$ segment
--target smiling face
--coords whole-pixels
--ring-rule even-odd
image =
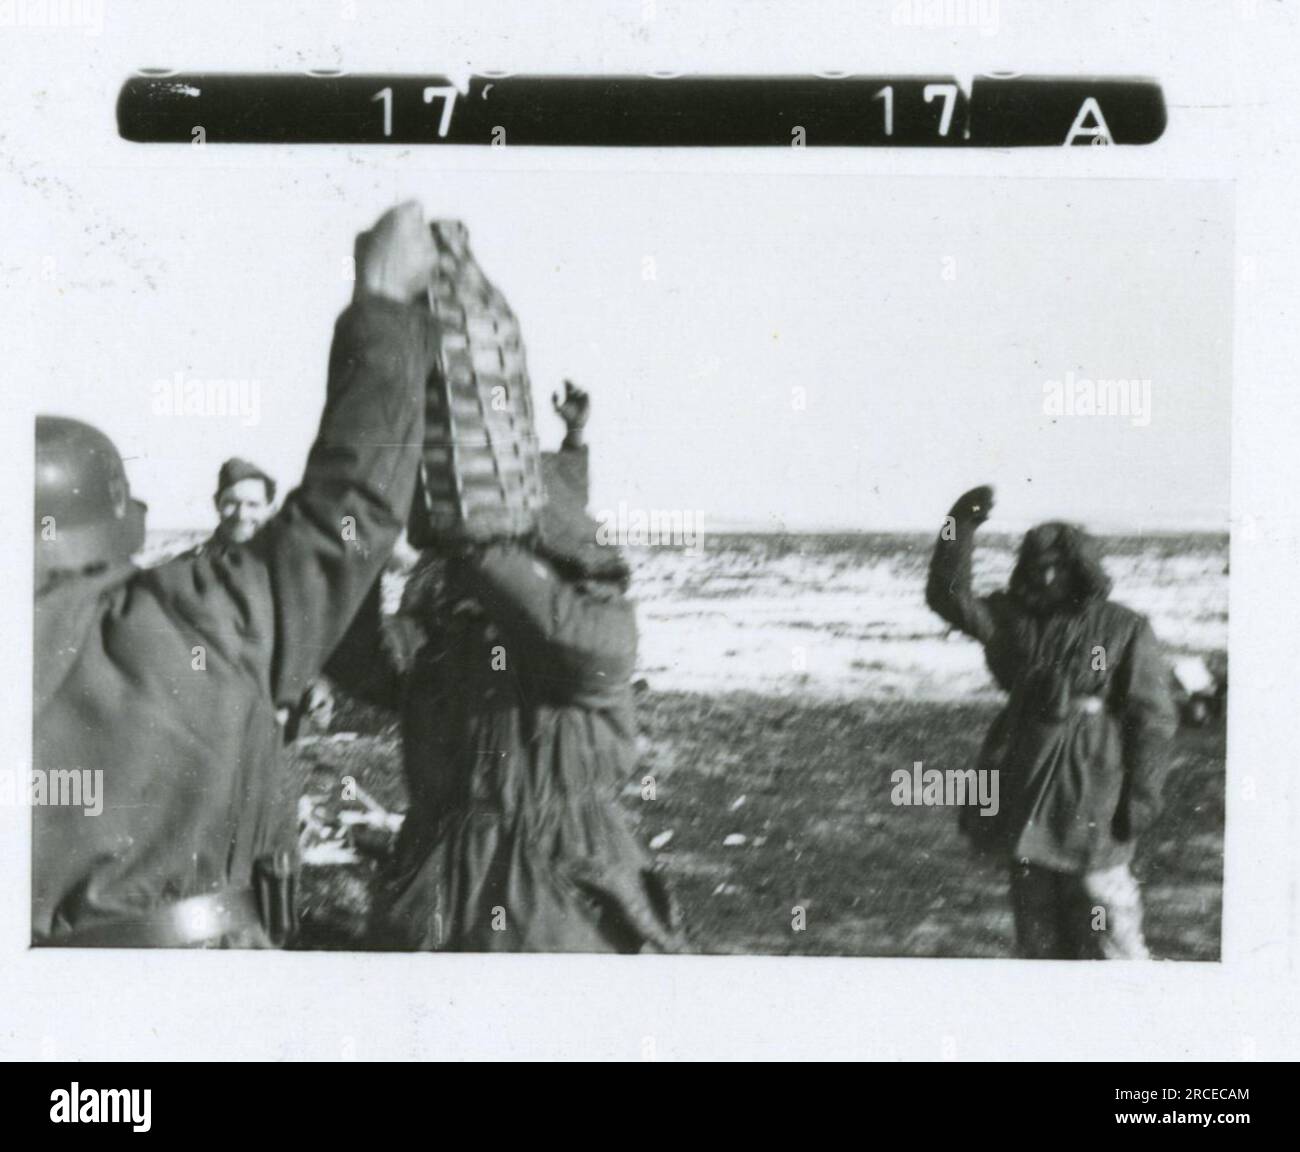
[[[242,479],[221,490],[216,499],[219,518],[218,534],[229,544],[242,544],[251,539],[270,515],[271,507],[265,482],[257,477]]]

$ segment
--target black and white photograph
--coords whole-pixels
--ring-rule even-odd
[[[1284,699],[1295,685],[1293,434],[1292,352],[1258,350],[1296,292],[1263,214],[1279,210],[1225,78],[1191,76],[1233,34],[1235,78],[1268,34],[1295,39],[1296,14],[1265,3],[1163,11],[1125,41],[1120,7],[1058,5],[888,3],[855,11],[853,50],[831,55],[838,26],[771,5],[722,4],[697,17],[652,0],[610,7],[610,51],[573,41],[580,19],[515,8],[516,24],[416,5],[233,6],[225,19],[88,3],[10,5],[4,41],[54,48],[60,68],[19,67],[0,176],[14,220],[4,267],[13,386],[6,401],[9,502],[32,516],[11,559],[10,758],[3,800],[13,819],[4,936],[33,1022],[50,973],[75,973],[158,1007],[138,1034],[124,1002],[68,1026],[66,1005],[24,1031],[12,1058],[385,1059],[1272,1059],[1295,1054],[1296,995],[1273,987],[1295,956],[1295,810]],[[244,1037],[187,1020],[182,987],[239,990]],[[1075,1042],[1047,1021],[1067,1001],[1098,1006]],[[1249,969],[1252,994],[1208,1026],[1195,987],[1226,1003]],[[542,1016],[506,1006],[537,986],[552,989]],[[1135,1030],[1134,1013],[1159,1000],[1172,1022]],[[349,983],[371,1000],[327,1012]]]
[[[93,824],[72,804],[35,806],[34,943],[177,947],[272,940],[296,947],[562,951],[662,949],[762,953],[1146,958],[1218,957],[1227,668],[1232,191],[1218,184],[529,176],[519,179],[442,178],[422,197],[385,210],[365,178],[264,215],[267,239],[301,247],[302,283],[281,323],[205,274],[237,240],[218,227],[174,238],[192,272],[177,292],[185,311],[224,317],[207,333],[164,320],[146,343],[69,336],[37,422],[37,767],[50,774],[95,761],[116,738],[139,776],[81,775]],[[261,884],[283,905],[283,923],[243,922],[237,897]],[[230,217],[250,218],[273,191],[242,173]],[[131,696],[132,720],[107,724],[100,699]],[[74,365],[108,361],[92,398]],[[140,205],[140,232],[165,228],[152,202]]]

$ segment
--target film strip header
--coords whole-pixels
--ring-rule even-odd
[[[177,73],[143,69],[124,83],[116,106],[120,136],[136,142],[257,144],[347,144],[636,147],[961,147],[991,148],[1153,144],[1167,125],[1160,84],[1148,79],[995,74],[959,80],[942,76],[565,76],[481,74],[456,83],[446,75]]]

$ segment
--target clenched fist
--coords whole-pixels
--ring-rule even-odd
[[[412,200],[386,211],[370,230],[359,234],[355,244],[356,296],[375,295],[408,304],[426,289],[438,257],[436,246],[420,205]]]

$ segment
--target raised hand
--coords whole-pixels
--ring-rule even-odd
[[[563,400],[557,392],[552,395],[553,406],[556,412],[564,421],[569,430],[585,428],[590,412],[590,397],[586,391],[576,386],[570,380],[564,380],[565,390]]]
[[[992,486],[984,485],[972,489],[962,495],[952,507],[950,514],[954,519],[977,526],[986,521],[994,505],[994,490]]]
[[[435,241],[426,223],[422,207],[414,201],[409,201],[386,211],[371,229],[358,235],[355,247],[356,277],[356,296],[371,294],[408,304],[425,290],[438,257]]]
[[[565,443],[571,447],[581,447],[584,439],[583,431],[590,415],[590,398],[587,392],[575,385],[570,380],[565,380],[565,391],[563,400],[557,392],[552,395],[553,408],[566,424],[566,432]]]

